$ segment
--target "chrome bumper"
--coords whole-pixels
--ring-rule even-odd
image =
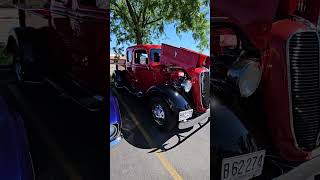
[[[316,179],[313,177],[320,174],[319,166],[320,168],[320,157],[315,157],[315,158],[305,162],[294,168],[287,173],[273,179],[274,180],[288,180],[286,179],[295,180],[302,180],[300,179],[308,180],[312,180]]]
[[[209,108],[206,112],[199,116],[193,119],[190,119],[186,121],[180,121],[178,125],[178,128],[181,129],[185,129],[191,127],[192,127],[196,124],[202,121],[203,120],[208,119],[210,116],[210,110]]]
[[[111,148],[116,145],[121,141],[121,136],[118,136],[118,137],[114,139],[114,140],[110,142],[110,148]]]

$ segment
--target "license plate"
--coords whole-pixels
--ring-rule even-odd
[[[193,111],[193,109],[191,109],[184,111],[180,111],[179,114],[179,121],[187,120],[187,119],[192,117]]]
[[[261,175],[263,168],[265,154],[265,150],[264,150],[256,152],[242,155],[223,159],[222,164],[221,175],[221,179],[224,180],[246,180]]]

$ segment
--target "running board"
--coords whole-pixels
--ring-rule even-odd
[[[124,88],[125,89],[130,93],[136,96],[136,97],[140,97],[139,98],[144,96],[143,92],[139,91],[130,90],[132,89],[127,87],[127,86],[126,86],[119,88],[119,87],[115,89],[120,89]]]
[[[56,83],[47,78],[45,78],[43,79],[47,82],[58,91],[59,95],[60,96],[64,98],[69,99],[76,103],[82,107],[90,111],[95,112],[100,110],[104,107],[105,103],[105,98],[99,95],[95,95],[93,96],[88,94],[84,96],[78,97],[70,95],[73,94],[66,91],[66,90]]]

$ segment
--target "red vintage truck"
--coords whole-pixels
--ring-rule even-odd
[[[12,1],[18,9],[20,26],[14,28],[10,31],[6,49],[8,53],[12,55],[14,63],[14,68],[17,78],[20,83],[37,82],[44,82],[49,84],[58,90],[62,95],[71,99],[87,109],[94,111],[101,109],[107,101],[105,97],[109,96],[107,86],[108,64],[107,62],[110,38],[108,33],[109,11],[107,8],[108,0],[88,0],[84,1],[80,0],[31,0],[29,1],[17,0]]]
[[[320,63],[319,59],[320,51],[320,41],[317,26],[319,16],[320,0],[272,0],[268,1],[258,0],[254,1],[214,0],[212,4],[213,11],[211,18],[212,33],[211,56],[211,74],[212,102],[217,102],[227,107],[228,112],[236,116],[233,124],[220,123],[220,127],[213,127],[211,140],[213,148],[216,171],[221,172],[218,176],[224,179],[240,178],[240,162],[250,159],[251,155],[246,153],[254,154],[259,150],[266,150],[266,160],[273,163],[283,172],[303,162],[313,158],[312,152],[319,147],[320,139]],[[231,128],[234,133],[225,133],[221,137],[215,129],[224,128],[229,132]],[[246,139],[235,143],[232,138]],[[219,138],[225,137],[223,143]],[[231,145],[238,148],[230,149]],[[219,118],[214,120],[219,122]]]
[[[209,87],[209,57],[203,54],[182,48],[179,48],[164,44],[160,45],[138,45],[127,48],[126,55],[126,59],[125,71],[115,71],[113,78],[116,87],[120,88],[124,87],[137,96],[147,98],[149,103],[150,114],[156,126],[162,129],[170,130],[177,126],[181,129],[188,128],[201,121],[208,118],[210,114],[209,109],[210,104],[209,99],[210,92]]]

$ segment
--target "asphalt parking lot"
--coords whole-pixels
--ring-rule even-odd
[[[121,180],[130,179],[134,180],[155,179],[203,179],[201,180],[210,179],[210,124],[209,120],[205,120],[194,127],[184,130],[176,130],[172,132],[162,132],[155,128],[150,120],[147,106],[143,100],[135,97],[123,89],[119,90],[113,89],[114,94],[118,97],[122,119],[122,127],[123,139],[118,145],[111,149],[110,156],[110,171],[112,180]]]

